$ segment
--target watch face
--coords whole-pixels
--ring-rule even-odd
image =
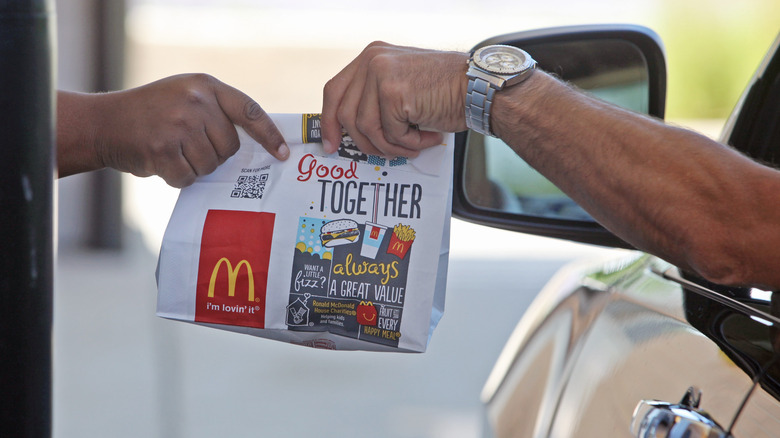
[[[475,52],[473,58],[475,64],[479,67],[489,72],[500,74],[513,74],[518,73],[528,68],[530,57],[523,51],[515,47],[499,45],[485,46]]]

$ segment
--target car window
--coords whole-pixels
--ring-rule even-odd
[[[729,144],[758,160],[772,165],[776,167],[780,165],[780,49],[780,35],[764,63],[760,68],[737,108],[729,124],[732,128],[730,133],[727,133]]]

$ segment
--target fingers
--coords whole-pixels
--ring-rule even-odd
[[[270,153],[279,160],[286,160],[289,156],[289,149],[278,129],[268,115],[258,103],[242,92],[214,79],[214,92],[218,103],[224,113],[231,122],[243,128],[248,134],[262,145]],[[236,146],[239,140],[235,137]]]
[[[360,60],[354,67],[355,74],[349,82],[349,86],[344,89],[337,108],[335,112],[338,125],[346,130],[359,149],[368,154],[377,155],[384,155],[384,150],[391,149],[383,142],[375,142],[365,134],[369,133],[373,134],[377,128],[381,133],[381,126],[367,118],[359,120],[357,116],[360,110],[361,103],[366,92],[367,84],[367,64],[372,60],[370,56]],[[375,108],[369,107],[373,115]],[[357,126],[360,122],[364,126]]]
[[[420,130],[418,124],[422,124],[436,116],[437,107],[421,107],[419,94],[431,95],[436,71],[430,65],[426,66],[427,58],[435,53],[406,47],[400,47],[378,42],[370,45],[351,63],[327,84],[324,90],[322,117],[323,140],[326,152],[336,152],[342,126],[363,152],[377,155],[415,157],[421,150],[441,143],[443,135],[438,132]],[[453,99],[449,99],[437,106],[450,105]],[[413,71],[416,66],[422,66],[419,71]]]
[[[176,188],[182,188],[191,185],[199,174],[189,160],[198,162],[196,156],[203,155],[200,153],[194,154],[196,148],[188,146],[189,141],[175,140],[168,140],[170,141],[160,143],[150,148],[149,157],[145,160],[153,166],[148,170],[143,170],[143,165],[132,166],[131,173],[137,176],[144,176],[157,175],[161,178],[169,185]],[[187,149],[193,158],[189,159],[184,156]],[[211,144],[207,147],[211,150]]]
[[[321,131],[323,142],[323,146],[326,153],[335,153],[341,141],[341,135],[342,125],[337,115],[343,99],[354,77],[360,60],[356,58],[336,76],[326,83],[323,92],[323,108],[321,114]]]
[[[442,143],[442,133],[423,130],[416,123],[419,119],[419,111],[410,108],[410,96],[416,93],[408,80],[400,79],[400,74],[393,72],[396,67],[394,58],[380,55],[372,60],[371,67],[367,72],[368,78],[357,112],[357,126],[373,144],[387,155],[414,157],[418,155],[420,150]],[[379,76],[384,72],[390,72],[389,78]]]
[[[235,153],[238,149],[239,142],[234,128],[231,124],[225,130],[209,133],[208,128],[180,146],[182,157],[192,169],[196,176],[206,175],[212,173],[218,166]],[[225,139],[221,137],[235,137],[233,138]],[[232,130],[232,136],[229,135]]]
[[[197,176],[193,168],[189,166],[185,159],[182,156],[182,159],[171,163],[165,170],[158,173],[158,176],[162,178],[168,185],[177,188],[184,188],[194,183]]]
[[[407,148],[401,140],[401,136],[393,136],[392,133],[405,129],[412,129],[404,114],[398,114],[396,101],[397,95],[393,94],[386,95],[386,99],[379,99],[379,79],[369,71],[367,83],[362,92],[362,96],[358,96],[359,100],[356,111],[344,108],[346,113],[356,115],[354,123],[356,128],[361,134],[362,139],[381,152],[380,155],[389,156],[400,156],[413,157],[418,155],[418,151]]]
[[[326,84],[323,94],[323,105],[321,121],[323,144],[326,153],[336,152],[341,139],[342,126],[362,151],[369,154],[384,155],[383,150],[393,150],[384,142],[380,145],[375,144],[365,135],[365,131],[379,124],[369,122],[369,118],[363,118],[359,121],[366,127],[358,127],[358,120],[357,115],[363,96],[369,65],[377,54],[392,47],[386,43],[374,42],[364,49],[362,53],[338,74]]]
[[[214,145],[220,142],[209,139],[206,131],[198,131],[189,136],[178,139],[172,139],[170,145],[162,146],[154,160],[158,164],[152,174],[156,174],[165,180],[167,184],[177,188],[181,188],[191,185],[197,177],[211,173],[231,155],[219,156]],[[230,128],[235,134],[235,129],[231,123]]]
[[[179,152],[178,156],[172,156],[160,161],[167,163],[165,170],[161,169],[158,173],[168,184],[177,187],[184,187],[193,183],[196,177],[211,173],[221,164],[239,150],[240,141],[234,125],[240,126],[277,159],[283,160],[289,158],[289,150],[281,134],[265,111],[252,99],[242,92],[210,76],[204,75],[208,83],[208,87],[204,89],[205,98],[188,100],[202,103],[192,112],[199,112],[200,123],[194,123],[187,135],[180,133],[180,144],[172,149]],[[204,84],[198,84],[199,89]]]
[[[365,153],[375,155],[408,155],[409,151],[385,141],[379,116],[379,110],[376,99],[373,78],[369,78],[369,71],[376,56],[389,46],[382,43],[373,43],[325,86],[324,90],[321,123],[324,149],[326,153],[336,152],[341,136],[342,126],[361,150]]]
[[[415,93],[408,82],[396,81],[387,81],[381,82],[375,78],[373,87],[367,88],[358,113],[359,117],[368,117],[374,120],[379,120],[380,129],[368,135],[372,140],[381,134],[388,145],[395,145],[416,156],[420,150],[440,144],[444,138],[441,133],[421,129],[419,125],[409,120],[420,120],[410,113],[417,114],[421,111],[410,110],[405,102],[405,97]],[[376,114],[372,114],[371,108],[382,109]]]

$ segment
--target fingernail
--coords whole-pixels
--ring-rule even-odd
[[[289,148],[286,143],[282,143],[277,149],[277,153],[280,158],[285,159],[289,156],[290,152]]]
[[[324,151],[327,153],[332,153],[332,145],[328,140],[324,139],[322,141]]]

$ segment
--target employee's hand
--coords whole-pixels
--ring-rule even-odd
[[[130,90],[101,94],[58,93],[58,159],[60,176],[103,167],[109,167],[139,176],[160,175],[170,186],[181,187],[189,185],[199,176],[212,172],[239,149],[239,139],[234,125],[240,126],[277,158],[283,160],[289,156],[289,151],[280,133],[263,109],[244,93],[210,76],[202,74],[190,74],[170,77]]]
[[[390,45],[379,41],[370,45],[354,60],[325,85],[322,115],[322,133],[326,152],[335,152],[340,142],[342,126],[363,152],[378,155],[415,157],[420,150],[442,143],[442,132],[453,132],[465,130],[465,105],[467,54],[453,52],[443,52]]]

